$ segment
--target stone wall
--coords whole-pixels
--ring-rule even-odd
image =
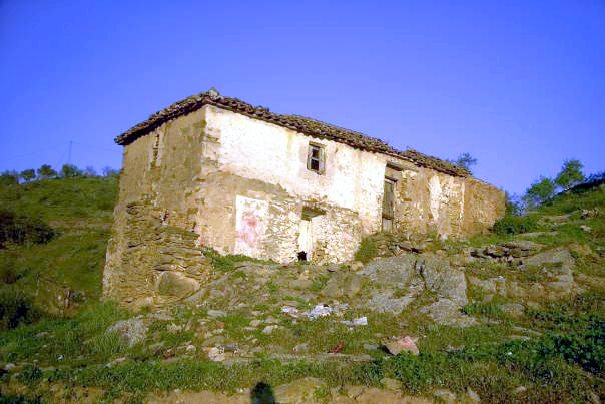
[[[199,190],[205,163],[200,158],[203,152],[204,123],[203,114],[200,110],[174,121],[168,122],[147,135],[136,140],[124,149],[123,168],[120,180],[119,199],[114,211],[114,223],[108,247],[103,280],[104,296],[116,299],[121,303],[133,306],[158,305],[183,298],[196,291],[205,280],[211,267],[208,261],[202,256],[195,228],[201,196]]]
[[[474,234],[484,232],[493,226],[494,222],[505,214],[505,197],[504,192],[488,184],[473,178],[465,178],[464,204],[465,208],[463,213],[462,234]]]
[[[491,228],[496,220],[504,215],[505,203],[504,193],[491,185],[470,177],[456,177],[441,173],[432,169],[417,167],[403,161],[397,161],[398,170],[387,169],[387,176],[397,180],[396,191],[395,222],[396,232],[409,235],[422,234],[436,234],[442,236],[464,236],[484,232]]]

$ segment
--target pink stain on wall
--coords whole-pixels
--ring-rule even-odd
[[[265,230],[265,222],[268,211],[268,205],[267,201],[237,195],[236,200],[236,234],[235,253],[247,255],[253,257],[257,257],[261,255],[262,240]]]
[[[237,238],[250,246],[257,246],[259,241],[258,226],[259,221],[257,217],[255,212],[251,210],[246,211],[242,212],[240,226],[237,230]]]

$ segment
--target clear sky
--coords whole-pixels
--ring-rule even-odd
[[[0,170],[36,167],[46,162],[56,166],[68,161],[79,166],[121,166],[121,148],[113,143],[113,137],[170,103],[213,86],[223,93],[278,112],[303,114],[379,137],[399,148],[413,147],[425,153],[451,159],[466,151],[478,158],[475,175],[517,194],[541,174],[554,176],[565,158],[580,158],[588,172],[605,170],[605,0],[532,1],[283,1],[68,1],[0,0],[0,101],[1,127]]]

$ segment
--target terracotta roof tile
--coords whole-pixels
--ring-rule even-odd
[[[459,176],[468,176],[469,172],[465,168],[457,166],[445,160],[423,154],[413,149],[402,151],[396,149],[379,139],[358,132],[333,125],[314,119],[298,115],[280,114],[270,112],[267,108],[259,106],[255,107],[239,99],[220,95],[216,90],[211,90],[185,98],[152,115],[146,120],[134,126],[114,139],[117,144],[126,145],[152,131],[166,122],[196,110],[205,105],[213,105],[220,108],[230,110],[251,117],[286,127],[311,136],[333,140],[357,148],[373,152],[383,153],[410,161],[418,165],[434,169],[449,174]]]

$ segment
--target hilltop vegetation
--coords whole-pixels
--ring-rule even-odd
[[[216,269],[206,288],[186,305],[157,312],[127,313],[109,302],[99,302],[102,272],[118,178],[77,176],[5,183],[0,186],[0,206],[20,223],[34,223],[52,232],[51,238],[11,238],[0,251],[0,310],[6,330],[0,333],[1,392],[9,397],[48,400],[100,401],[120,398],[130,401],[185,397],[173,391],[215,391],[212,396],[190,395],[191,400],[228,399],[248,402],[254,385],[261,381],[272,387],[278,397],[303,397],[320,402],[335,398],[382,401],[408,395],[472,401],[478,396],[484,401],[586,402],[605,398],[605,186],[596,184],[549,197],[523,215],[513,209],[501,223],[502,230],[467,240],[449,241],[437,239],[400,240],[394,235],[376,235],[364,241],[357,258],[367,265],[281,265],[234,256],[221,257],[206,250]],[[393,337],[412,335],[420,355],[404,352],[392,356],[384,346]],[[330,313],[310,319],[322,301]],[[465,289],[455,288],[450,274],[462,277]]]
[[[1,212],[0,275],[3,281],[0,291],[5,295],[11,295],[25,312],[25,307],[34,306],[39,310],[53,314],[70,313],[83,304],[97,301],[100,297],[102,268],[104,264],[105,251],[112,220],[112,212],[117,190],[117,176],[83,177],[48,178],[24,183],[6,181],[0,184],[0,200]],[[11,310],[5,309],[5,316]]]

